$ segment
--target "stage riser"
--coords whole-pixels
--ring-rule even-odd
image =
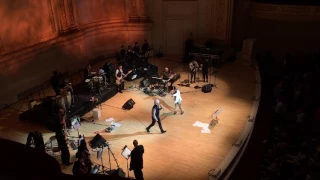
[[[21,121],[36,122],[45,126],[48,130],[55,131],[57,126],[54,116],[51,114],[53,113],[52,109],[54,109],[52,105],[48,105],[51,103],[46,102],[42,104],[37,106],[36,106],[32,109],[25,112],[24,112],[18,116]],[[90,98],[94,95],[86,94],[81,94],[75,97],[75,101],[68,113],[67,118],[67,125],[70,124],[70,118],[74,117],[75,116],[82,116],[93,109],[94,105],[90,102]],[[109,89],[105,90],[99,95],[95,96],[98,100],[98,104],[102,103],[106,101],[117,94],[117,88],[114,86]]]

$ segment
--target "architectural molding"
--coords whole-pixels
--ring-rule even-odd
[[[55,14],[57,14],[56,18],[55,18],[59,33],[65,33],[70,31],[76,29],[76,25],[74,12],[73,7],[73,1],[71,0],[56,0],[56,3],[57,7],[53,7],[52,9],[56,9],[57,10]]]
[[[67,36],[57,36],[48,40],[44,42],[40,42],[31,46],[27,46],[18,50],[10,51],[3,51],[3,50],[0,38],[0,52],[2,55],[0,62],[0,70],[1,70],[15,64],[28,60],[37,55],[53,47],[59,47],[64,46],[69,44],[73,44],[83,40],[85,37],[101,34],[111,32],[128,31],[140,31],[151,32],[152,24],[150,23],[137,23],[111,22],[107,22],[103,23],[99,22],[83,28],[78,31]]]
[[[214,28],[213,38],[224,42],[224,44],[229,44],[231,40],[232,21],[233,13],[233,0],[215,0],[214,7],[214,19],[215,23]]]
[[[251,2],[249,5],[249,13],[251,17],[262,19],[273,20],[286,21],[307,22],[320,22],[320,6],[308,6],[286,5],[267,4],[259,3],[255,3]]]
[[[73,8],[73,4],[72,0],[67,0],[69,13],[70,20],[70,24],[71,26],[75,26],[75,18]]]
[[[139,0],[139,9],[138,7],[139,11],[138,9],[139,15],[140,19],[142,17],[146,17],[146,1],[144,0]]]
[[[131,0],[130,7],[129,19],[130,18],[136,18],[140,15],[138,15],[137,0]]]
[[[53,33],[57,31],[56,25],[55,22],[54,12],[53,7],[51,1],[52,0],[47,0],[48,4],[48,8],[50,13],[50,21],[52,29],[52,31]]]

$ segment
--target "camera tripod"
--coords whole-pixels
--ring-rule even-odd
[[[107,143],[105,144],[100,147],[102,152],[101,153],[101,157],[100,157],[102,168],[102,173],[112,174],[110,173],[112,173],[111,158],[110,154],[111,154],[116,163],[118,169],[119,167],[119,165],[116,158],[115,157],[115,156],[111,149],[109,144]],[[103,163],[103,153],[104,147],[107,147],[108,151],[108,158],[109,164],[109,168],[106,168],[109,170],[105,170],[105,167]]]

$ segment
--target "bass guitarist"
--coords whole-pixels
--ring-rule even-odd
[[[129,73],[125,74],[123,72],[122,65],[119,65],[118,69],[116,71],[115,75],[117,79],[116,82],[116,84],[118,88],[118,92],[122,93],[122,90],[124,90],[124,78],[133,71],[131,70],[127,72]]]
[[[118,92],[122,93],[122,90],[124,90],[124,83],[123,79],[125,75],[123,72],[122,65],[119,65],[118,69],[116,71],[115,75],[117,80],[116,83],[118,90]]]

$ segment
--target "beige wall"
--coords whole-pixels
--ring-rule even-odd
[[[183,1],[157,0],[147,1],[147,13],[151,18],[154,22],[152,33],[152,39],[154,46],[157,52],[161,47],[161,51],[170,54],[182,54],[183,50],[183,45],[184,41],[191,31],[193,33],[193,37],[196,42],[197,43],[202,45],[209,37],[212,37],[213,29],[213,8],[214,0],[187,0]]]
[[[73,72],[84,67],[92,59],[101,55],[108,56],[114,56],[119,49],[121,45],[132,45],[136,41],[143,42],[144,39],[151,40],[151,24],[142,22],[136,23],[129,21],[129,11],[131,7],[131,0],[96,0],[92,1],[80,0],[44,0],[40,1],[36,0],[2,0],[0,3],[0,17],[1,21],[0,34],[0,107],[13,102],[17,100],[17,94],[22,92],[49,79],[53,71],[56,70],[63,72]]]

